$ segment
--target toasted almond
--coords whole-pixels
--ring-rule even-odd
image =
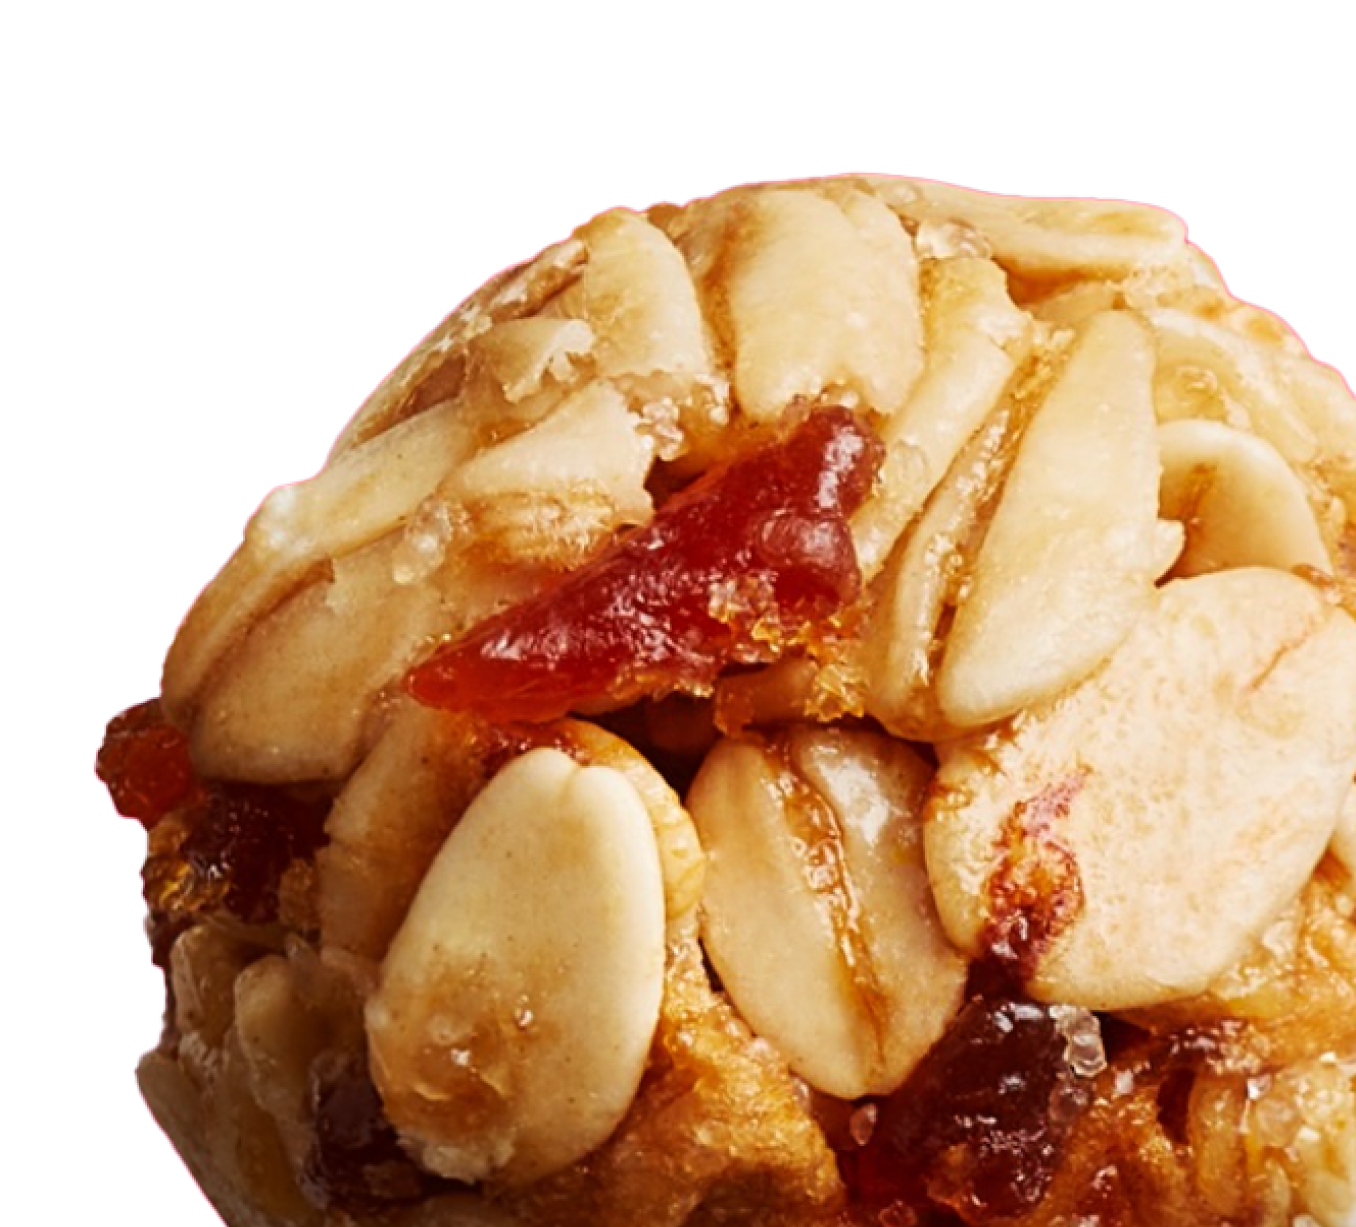
[[[877,492],[852,519],[852,530],[863,574],[869,579],[881,568],[900,534],[944,476],[965,444],[988,418],[1031,345],[1031,320],[1011,303],[1002,271],[990,261],[971,257],[924,262],[926,366],[903,406],[881,428],[888,453]]]
[[[1273,447],[1261,438],[1211,420],[1184,419],[1159,426],[1158,438],[1163,467],[1160,500],[1162,514],[1185,525],[1186,548],[1174,567],[1178,575],[1192,575],[1231,567],[1257,565],[1289,569],[1302,566],[1331,573],[1332,564],[1301,480]]]
[[[870,197],[855,192],[841,205],[814,190],[790,188],[748,195],[733,211],[723,259],[715,266],[719,279],[706,292],[728,308],[727,330],[733,349],[733,386],[740,409],[754,420],[776,419],[795,400],[837,399],[889,414],[901,406],[922,366],[916,263],[909,236],[885,207]]]
[[[621,774],[607,767],[581,767],[559,750],[540,748],[511,761],[477,797],[436,856],[383,963],[380,981],[365,1010],[372,1070],[391,1121],[426,1168],[457,1180],[520,1183],[544,1176],[579,1159],[606,1140],[627,1110],[639,1084],[659,1014],[664,962],[664,886],[654,834],[643,801]]]
[[[940,1034],[958,1005],[966,966],[942,936],[931,906],[922,860],[917,812],[930,770],[905,745],[872,734],[803,728],[768,746],[724,740],[708,757],[689,794],[689,806],[709,857],[702,938],[731,998],[753,1030],[776,1046],[795,1071],[820,1090],[845,1098],[893,1090]]]
[[[937,682],[941,711],[960,728],[988,723],[1055,694],[1083,678],[1109,655],[1150,601],[1158,558],[1157,513],[1159,470],[1151,389],[1153,358],[1149,335],[1132,314],[1108,311],[1089,320],[1062,373],[1026,430],[952,626]]]
[[[928,869],[943,922],[952,940],[972,955],[991,948],[1014,959],[1039,997],[1102,1010],[1157,1004],[1201,991],[1295,898],[1330,840],[1356,764],[1356,625],[1315,587],[1285,572],[1252,567],[1170,582],[1105,666],[1073,689],[995,729],[948,746],[929,804],[926,845]]]

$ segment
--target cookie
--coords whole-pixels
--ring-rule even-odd
[[[119,810],[146,825],[148,932],[167,985],[166,1031],[139,1071],[146,1100],[225,1221],[237,1227],[968,1224],[1348,1222],[1356,1209],[1356,606],[1349,521],[1356,508],[1356,401],[1276,316],[1236,300],[1172,214],[1137,204],[1000,197],[920,180],[851,177],[742,187],[686,205],[610,211],[478,291],[428,335],[350,420],[315,478],[270,493],[169,647],[160,695],[113,720],[98,761]]]

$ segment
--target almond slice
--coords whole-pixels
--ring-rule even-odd
[[[457,1180],[520,1183],[540,1178],[580,1159],[607,1139],[628,1109],[639,1084],[658,1017],[663,981],[665,918],[664,887],[651,819],[634,787],[610,767],[581,767],[561,751],[541,747],[510,762],[481,792],[442,846],[388,952],[366,1015],[373,1075],[393,1124],[426,1168]]]
[[[1061,374],[1026,431],[977,559],[970,585],[956,613],[938,679],[938,696],[943,714],[962,729],[988,723],[1055,694],[1083,678],[1109,655],[1150,600],[1159,557],[1157,521],[1159,470],[1151,389],[1154,353],[1144,326],[1129,313],[1107,312],[1088,322]]]
[[[982,236],[1000,263],[1021,276],[1033,279],[1067,280],[1071,274],[1122,277],[1146,269],[1175,265],[1187,259],[1184,222],[1168,211],[1143,204],[1107,200],[1030,198],[1000,195],[928,180],[875,176],[865,180],[878,196],[914,225],[959,223]]]
[[[869,733],[800,729],[767,746],[726,740],[711,751],[687,799],[708,856],[703,941],[728,993],[753,1030],[778,1048],[796,1072],[821,1091],[845,1098],[889,1091],[899,1084],[937,1038],[959,1005],[966,965],[942,936],[928,894],[917,815],[930,769],[903,744]]]
[[[903,407],[885,422],[881,433],[888,452],[878,491],[852,519],[854,538],[864,577],[871,578],[883,566],[897,538],[942,479],[966,443],[991,414],[1032,344],[1030,319],[1011,302],[1002,270],[990,261],[973,257],[924,262],[922,282],[926,291],[926,365]]]
[[[1107,664],[1073,690],[997,728],[948,747],[926,814],[926,859],[941,918],[951,939],[972,955],[988,949],[1014,959],[1037,997],[1098,1010],[1158,1004],[1200,992],[1296,897],[1330,840],[1356,764],[1356,624],[1312,585],[1286,572],[1253,567],[1169,582]]]
[[[683,256],[664,232],[636,213],[617,208],[595,218],[576,232],[588,254],[578,279],[546,307],[544,314],[582,320],[593,330],[596,374],[608,379],[664,373],[694,377],[713,375],[712,360],[696,292]]]
[[[1183,419],[1159,426],[1158,437],[1163,466],[1160,501],[1162,514],[1186,526],[1186,547],[1174,570],[1184,576],[1252,564],[1287,569],[1304,566],[1331,573],[1333,567],[1301,481],[1273,446],[1258,437],[1211,420]]]
[[[763,191],[736,206],[724,259],[716,268],[722,279],[708,290],[728,308],[728,328],[734,351],[733,385],[741,410],[757,422],[775,419],[795,400],[835,399],[890,414],[901,406],[922,366],[916,263],[909,235],[885,207],[867,195],[853,192],[838,203],[813,190],[793,188]]]

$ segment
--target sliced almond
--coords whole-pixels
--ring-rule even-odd
[[[1016,435],[1017,414],[1006,405],[997,410],[968,443],[873,586],[876,598],[858,653],[866,683],[865,710],[897,736],[924,741],[944,740],[958,732],[939,708],[935,684],[942,651],[943,620],[973,560],[972,542],[1008,468]]]
[[[371,733],[370,720],[380,691],[411,663],[418,646],[437,631],[446,618],[437,590],[427,585],[396,585],[391,582],[396,538],[391,537],[343,557],[316,580],[279,605],[226,655],[201,693],[200,708],[191,728],[195,761],[204,775],[267,782],[344,778],[360,760]]]
[[[336,950],[380,963],[398,930],[429,867],[448,834],[487,779],[487,747],[469,722],[410,702],[404,704],[337,797],[326,822],[327,843],[317,852],[317,896],[322,942],[328,955]]]
[[[682,255],[662,231],[636,213],[619,209],[600,215],[576,232],[586,249],[588,259],[576,281],[547,306],[545,314],[583,320],[596,336],[593,357],[597,374],[610,379],[664,372],[700,377],[712,374],[711,355],[695,289]]]
[[[170,649],[164,670],[163,693],[167,708],[182,725],[190,727],[203,701],[203,691],[225,655],[246,635],[255,622],[309,582],[331,558],[357,550],[397,530],[442,481],[449,469],[473,452],[474,432],[453,406],[445,406],[405,422],[367,442],[348,449],[312,479],[273,491],[249,523],[241,547],[195,603]]]
[[[941,711],[960,728],[991,722],[1069,687],[1107,657],[1151,599],[1158,557],[1157,506],[1159,471],[1151,390],[1153,356],[1149,334],[1129,313],[1110,312],[1093,317],[1085,327],[1063,371],[1025,433],[951,629],[937,684]]]
[[[962,447],[991,413],[1030,346],[1030,319],[1011,303],[1002,271],[990,261],[971,257],[924,262],[922,282],[925,290],[926,366],[904,405],[881,428],[888,455],[877,491],[853,518],[852,528],[860,566],[868,579],[879,570],[898,537],[951,466]]]
[[[1250,431],[1268,441],[1291,465],[1304,466],[1315,460],[1319,446],[1313,428],[1304,418],[1278,365],[1278,350],[1223,324],[1174,307],[1147,311],[1158,357],[1154,394],[1159,420],[1170,421],[1185,418],[1209,418]]]
[[[1163,424],[1157,432],[1163,468],[1160,499],[1162,514],[1185,525],[1187,544],[1175,567],[1177,575],[1191,575],[1238,566],[1257,565],[1288,569],[1303,566],[1330,573],[1333,567],[1301,481],[1273,446],[1258,437],[1212,420],[1188,419]]]
[[[285,957],[274,955],[262,958],[243,971],[235,983],[235,1019],[236,1035],[251,1092],[258,1103],[274,1120],[291,1162],[299,1170],[315,1137],[308,1117],[311,1063],[328,1041],[324,1020],[308,1008],[295,981],[294,971]]]
[[[1104,667],[1072,690],[992,731],[948,746],[929,804],[926,845],[928,868],[942,920],[951,939],[972,955],[992,947],[1017,959],[1038,997],[1100,1010],[1150,1005],[1201,992],[1295,898],[1329,841],[1356,765],[1356,625],[1309,583],[1284,572],[1255,567],[1169,582]]]
[[[911,224],[960,223],[983,235],[1000,264],[1027,278],[1064,280],[1075,274],[1086,276],[1124,276],[1144,269],[1170,265],[1188,258],[1184,223],[1168,211],[1140,204],[1105,200],[1045,199],[1004,196],[927,180],[875,177],[865,180],[876,193]]]
[[[1314,360],[1303,351],[1276,353],[1274,361],[1296,408],[1318,441],[1318,451],[1305,475],[1309,478],[1311,499],[1330,494],[1340,503],[1340,511],[1331,508],[1320,518],[1329,549],[1334,551],[1347,525],[1356,521],[1356,397],[1338,372]]]
[[[605,383],[591,383],[571,395],[542,421],[479,453],[451,471],[440,491],[440,497],[469,516],[477,536],[474,547],[495,555],[565,565],[576,564],[618,527],[646,522],[654,510],[645,483],[654,454],[653,445],[641,433],[620,392]]]
[[[648,219],[625,210],[613,210],[594,219],[577,232],[589,256],[578,280],[546,307],[546,313],[586,322],[595,337],[590,364],[591,373],[624,391],[630,404],[654,436],[658,452],[670,461],[692,450],[709,451],[713,437],[728,420],[728,388],[717,369],[707,326],[688,264],[671,239]]]
[[[966,967],[942,937],[931,907],[922,859],[917,814],[930,769],[904,745],[873,734],[801,729],[768,746],[724,740],[712,751],[693,785],[687,802],[709,858],[702,939],[736,1007],[756,1033],[775,1045],[796,1072],[820,1090],[845,1098],[893,1090],[940,1034],[958,1006]]]
[[[258,950],[240,937],[214,924],[204,923],[189,928],[177,938],[170,949],[168,970],[173,1012],[172,1021],[184,1044],[203,1056],[219,1051],[234,1020],[235,985],[239,976],[258,955]]]
[[[844,399],[886,415],[900,408],[922,365],[916,265],[909,236],[889,212],[870,197],[856,194],[845,209],[815,190],[791,189],[766,190],[747,197],[735,210],[722,261],[715,267],[720,280],[706,290],[717,307],[726,306],[728,339],[733,349],[733,386],[741,410],[755,421],[777,418],[794,400]]]
[[[539,316],[504,322],[483,333],[468,345],[468,364],[476,376],[492,385],[508,405],[516,406],[530,401],[552,385],[568,385],[577,374],[578,367],[591,356],[597,339],[593,329],[583,320]]]
[[[628,1109],[641,1079],[660,1008],[664,959],[664,889],[655,838],[644,804],[624,777],[608,767],[581,767],[561,751],[541,748],[513,760],[480,793],[436,857],[383,963],[380,981],[366,1012],[372,1070],[391,1122],[427,1169],[458,1180],[531,1181],[571,1164],[605,1141]]]

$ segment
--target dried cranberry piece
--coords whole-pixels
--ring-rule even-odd
[[[301,801],[280,790],[255,785],[225,784],[211,786],[200,818],[181,845],[181,854],[192,872],[206,883],[223,882],[222,904],[234,915],[249,922],[266,922],[277,918],[278,884],[289,865],[298,858],[310,858],[323,841],[324,806]]]
[[[1066,1057],[1067,1042],[1050,1007],[1025,1000],[973,998],[903,1086],[880,1102],[876,1128],[865,1146],[842,1156],[844,1172],[856,1199],[871,1207],[902,1205],[919,1212],[950,1211],[969,1224],[1027,1212],[1043,1198],[1057,1169],[1071,1126],[1088,1104],[1088,1093],[1077,1084]]]
[[[306,1198],[320,1209],[334,1208],[354,1213],[372,1214],[392,1204],[417,1200],[445,1182],[420,1170],[401,1148],[396,1131],[385,1116],[382,1102],[364,1061],[359,1054],[326,1053],[316,1061],[311,1070],[311,1107],[314,1135],[300,1180]]]
[[[167,721],[158,698],[132,707],[115,717],[107,727],[105,737],[96,757],[95,773],[107,788],[119,814],[139,820],[149,830],[174,809],[190,801],[201,787],[190,760],[187,737]]]
[[[279,885],[292,862],[311,858],[323,842],[328,801],[301,798],[282,789],[255,785],[212,782],[201,786],[192,805],[178,810],[152,830],[143,875],[144,893],[150,912],[150,935],[157,962],[162,962],[175,936],[197,917],[222,910],[247,923],[268,923],[278,919]]]
[[[155,961],[164,966],[174,937],[201,915],[221,909],[248,923],[267,923],[277,918],[279,885],[293,861],[311,857],[323,841],[328,801],[308,800],[281,788],[202,780],[191,765],[188,738],[168,721],[157,699],[130,708],[111,721],[96,760],[96,774],[105,783],[119,812],[142,822],[149,834],[147,859],[143,867],[144,894],[150,911],[150,935]]]
[[[770,662],[791,647],[813,646],[830,633],[832,620],[858,596],[861,579],[847,520],[870,492],[882,455],[881,443],[855,415],[841,407],[814,411],[786,436],[710,472],[667,501],[650,524],[630,534],[550,589],[482,623],[411,671],[406,684],[415,697],[431,706],[475,712],[493,721],[550,720],[580,706],[621,705],[678,690],[702,692],[727,664]]]

